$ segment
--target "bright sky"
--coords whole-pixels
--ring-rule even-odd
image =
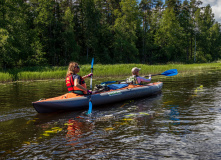
[[[215,20],[219,22],[220,24],[221,22],[221,0],[200,0],[204,3],[203,4],[202,6],[206,6],[206,5],[210,4],[210,5],[212,9],[212,14],[213,12],[215,16]],[[139,2],[142,0],[138,0]],[[165,0],[162,1],[165,2]]]
[[[212,8],[212,12],[213,12],[215,16],[215,20],[219,22],[220,24],[221,22],[221,0],[200,0],[203,2],[203,6],[205,6],[209,4],[210,4],[211,8]]]

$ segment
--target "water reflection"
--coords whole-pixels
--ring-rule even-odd
[[[91,131],[94,127],[93,123],[88,121],[89,120],[85,120],[85,118],[78,116],[80,117],[76,117],[76,119],[69,119],[68,123],[64,124],[68,126],[67,129],[66,140],[69,142],[66,144],[73,146],[73,147],[81,142],[77,140],[82,137],[84,133]]]
[[[221,101],[219,97],[221,96],[221,82],[219,72],[215,71],[206,75],[202,75],[182,77],[156,77],[155,80],[164,82],[162,93],[155,96],[138,99],[134,99],[113,104],[109,104],[98,107],[93,107],[93,111],[91,116],[85,116],[85,110],[73,112],[61,112],[46,114],[37,114],[30,102],[43,98],[55,97],[65,93],[66,89],[64,81],[22,82],[0,85],[0,159],[219,159],[221,155],[220,149],[221,107]],[[94,84],[99,83],[99,80],[94,82]]]

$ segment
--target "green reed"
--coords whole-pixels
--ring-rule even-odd
[[[18,79],[19,81],[28,80],[37,80],[52,79],[58,79],[65,78],[65,71],[52,71],[36,72],[30,72],[26,71],[24,72],[20,72],[18,75]]]
[[[208,69],[216,69],[221,68],[221,63],[212,63],[208,64],[175,64],[159,65],[155,65],[135,64],[126,64],[106,65],[94,65],[94,76],[102,77],[113,76],[122,76],[131,75],[131,70],[134,66],[135,67],[141,68],[140,75],[157,74],[158,74],[170,69],[177,69],[178,71],[178,73],[187,74],[191,74],[200,72],[204,71]]]
[[[12,75],[11,75],[8,73],[4,73],[0,72],[0,82],[3,83],[1,82],[6,82],[13,81],[13,79]]]
[[[207,63],[205,64],[177,64],[157,65],[135,64],[120,64],[110,65],[94,64],[93,72],[94,76],[94,78],[99,77],[119,77],[130,76],[131,74],[131,70],[134,66],[135,67],[141,68],[140,75],[145,76],[143,75],[154,74],[158,74],[170,69],[177,69],[179,74],[178,75],[178,76],[188,74],[194,74],[198,73],[203,72],[210,69],[220,69],[221,67],[221,63]],[[15,69],[9,70],[6,72],[0,72],[0,82],[21,81],[35,80],[56,79],[62,79],[66,78],[67,66],[64,67],[30,67],[19,69]],[[83,76],[86,75],[91,72],[91,65],[81,65],[79,75]]]

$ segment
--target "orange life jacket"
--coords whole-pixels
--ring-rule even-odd
[[[74,80],[73,76],[75,77],[79,75],[72,75],[72,74],[66,77],[66,85],[69,92],[72,91],[78,91],[76,90],[80,91],[79,90],[84,92],[84,94],[87,94],[87,92],[79,88],[74,85]],[[86,85],[86,84],[84,80],[81,76],[79,76],[80,78],[80,82],[79,82],[81,86],[84,86],[82,87],[87,88]]]

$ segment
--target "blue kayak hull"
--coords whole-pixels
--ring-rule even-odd
[[[155,94],[160,91],[161,91],[163,84],[162,82],[156,82],[158,83],[154,83],[151,85],[144,85],[141,87],[130,88],[126,87],[122,89],[105,92],[97,94],[91,95],[91,99],[92,101],[93,107],[96,106],[117,102],[134,98],[138,98],[148,96]],[[33,105],[35,109],[38,113],[48,113],[55,112],[63,110],[64,111],[77,110],[88,109],[90,96],[86,95],[85,96],[81,96],[72,98],[55,100],[47,100],[32,102]]]

